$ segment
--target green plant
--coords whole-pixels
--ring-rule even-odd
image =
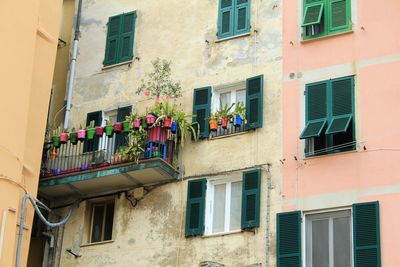
[[[160,103],[155,103],[150,110],[153,113],[157,116],[157,119],[154,125],[158,125],[160,122],[166,118],[173,118],[178,111],[178,109],[175,103],[172,104],[167,101],[164,101]]]
[[[228,104],[222,105],[222,101],[220,99],[220,106],[218,111],[217,112],[218,117],[221,118],[228,118],[232,116],[232,113],[231,115],[230,111],[235,104],[236,103],[232,103],[231,106],[228,107]]]
[[[113,122],[111,118],[110,118],[106,120],[106,126],[112,126],[113,124]]]
[[[151,62],[153,67],[153,71],[146,74],[147,81],[143,79],[142,80],[140,85],[136,91],[138,95],[142,93],[146,96],[154,97],[157,100],[164,96],[168,98],[176,98],[182,96],[180,81],[176,82],[171,79],[171,62],[164,59],[157,58]]]
[[[59,136],[61,131],[61,127],[59,125],[58,127],[54,126],[51,128],[53,128],[52,131],[52,136]]]
[[[91,129],[95,127],[95,120],[91,120],[93,121],[90,121],[89,125],[85,128],[87,129]]]
[[[187,135],[191,135],[193,139],[193,140],[197,141],[199,137],[200,133],[200,126],[198,122],[193,122],[189,121],[196,115],[187,115],[184,111],[176,110],[176,111],[173,117],[174,121],[178,122],[180,133],[179,142],[180,140],[181,147],[184,147],[184,144],[186,140]],[[178,134],[176,134],[175,137],[175,145],[177,144],[178,138]]]
[[[246,124],[246,110],[245,106],[243,102],[239,101],[240,102],[236,103],[235,108],[233,112],[234,115],[239,115],[244,121]]]
[[[147,139],[147,132],[142,129],[138,129],[140,130],[130,132],[127,137],[128,144],[127,145],[122,147],[118,150],[117,155],[121,156],[123,158],[132,158],[137,164],[139,160],[141,155],[144,151],[145,144]]]

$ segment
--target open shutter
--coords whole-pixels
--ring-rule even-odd
[[[202,235],[204,231],[204,223],[205,203],[206,179],[201,179],[197,180],[193,180],[188,182],[187,202],[186,211],[186,220],[185,235],[186,237],[193,236]]]
[[[379,211],[379,202],[369,202],[367,203],[361,203],[353,204],[353,227],[354,249],[354,267],[381,267],[380,246],[380,234]]]
[[[204,87],[202,88],[194,89],[193,112],[194,117],[193,118],[193,122],[198,122],[199,125],[195,125],[195,127],[200,127],[200,138],[207,138],[209,134],[209,121],[210,113],[211,91],[211,87]]]
[[[106,66],[110,65],[115,64],[118,62],[119,54],[118,56],[120,31],[121,31],[120,26],[122,18],[122,17],[123,16],[119,15],[117,16],[109,17],[107,35],[106,46],[106,50],[104,64]]]
[[[259,227],[260,221],[260,198],[261,172],[258,168],[258,170],[248,171],[243,173],[242,199],[242,205],[241,228],[243,229],[250,228]]]
[[[321,3],[319,3],[311,5],[307,5],[305,8],[302,26],[308,26],[318,24],[321,22],[322,14],[323,14],[324,4],[322,1]]]
[[[277,267],[302,267],[301,260],[301,211],[295,211],[291,212],[279,213],[277,215]]]
[[[136,12],[129,12],[131,13],[123,14],[122,17],[122,23],[120,39],[119,54],[119,58],[118,62],[122,62],[130,60],[133,58],[134,33],[135,29]]]
[[[233,0],[237,2],[235,4],[234,27],[234,35],[236,35],[244,33],[249,32],[250,28],[250,6],[249,1],[251,0]]]
[[[263,74],[255,77],[249,78],[246,81],[246,111],[247,129],[253,129],[262,127],[263,119]]]
[[[115,145],[114,152],[116,152],[120,146],[126,146],[128,143],[128,139],[127,141],[128,135],[128,133],[124,132],[120,132],[115,135]],[[132,111],[132,106],[125,106],[127,107],[118,108],[117,113],[117,121],[120,122],[125,121],[126,117],[130,115]]]
[[[87,152],[99,150],[98,149],[99,142],[99,138],[96,134],[92,140],[85,140],[83,150],[83,152]],[[102,111],[95,111],[97,112],[92,112],[87,114],[86,125],[89,125],[91,121],[95,120],[95,126],[101,126],[102,122]]]
[[[342,133],[347,131],[350,125],[353,118],[353,89],[354,85],[353,81],[353,77],[348,77],[332,80],[331,84],[332,98],[332,118],[327,129],[326,134]]]
[[[329,32],[332,33],[349,29],[350,25],[350,0],[333,0],[329,1],[329,6],[328,10],[329,14]]]
[[[306,90],[306,126],[300,136],[300,139],[310,138],[313,137],[317,137],[321,135],[327,123],[327,81],[322,83],[307,85]]]
[[[221,38],[225,38],[233,35],[234,16],[233,12],[234,8],[234,3],[232,2],[237,0],[220,0],[219,3],[218,27],[218,37]]]

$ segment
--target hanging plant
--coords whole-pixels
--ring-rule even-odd
[[[92,120],[87,127],[87,138],[88,140],[92,140],[94,137],[96,132],[95,128],[94,124],[95,126],[95,122],[96,121]]]
[[[112,119],[108,119],[107,121],[106,119],[106,126],[104,128],[106,135],[106,136],[111,137],[113,136],[113,123]]]
[[[69,139],[71,144],[76,145],[78,141],[78,136],[75,128],[73,128],[72,127],[71,132],[69,135]]]

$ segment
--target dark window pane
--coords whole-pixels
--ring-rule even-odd
[[[195,198],[201,197],[202,196],[203,186],[203,181],[193,181],[195,182],[191,182],[189,188],[189,197],[190,199]]]
[[[253,123],[258,122],[258,99],[253,99],[251,100],[250,101],[250,112],[249,123]]]
[[[102,235],[104,211],[104,206],[96,205],[93,210],[93,218],[92,233],[91,242],[97,242],[102,241]]]
[[[249,79],[248,86],[248,95],[251,95],[260,93],[261,85],[261,78],[258,78],[254,79]]]
[[[195,91],[195,105],[203,105],[208,103],[208,89],[201,89],[203,90],[199,90]]]
[[[104,240],[111,240],[112,238],[113,221],[114,213],[114,204],[112,203],[108,204],[107,205],[105,222],[104,236]]]
[[[206,111],[205,109],[201,109],[197,110],[197,111],[195,115],[197,115],[196,118],[196,120],[199,124],[200,128],[200,132],[204,131],[205,127],[205,123],[206,123],[205,119]],[[196,124],[195,126],[197,127]]]
[[[245,181],[245,190],[256,189],[258,186],[258,172],[250,172],[246,174]]]
[[[199,221],[200,207],[200,203],[194,203],[190,204],[190,219],[189,228],[191,229],[195,229],[199,227]]]
[[[221,8],[223,8],[228,7],[232,5],[232,0],[222,0],[221,3]]]
[[[231,12],[229,11],[225,12],[223,12],[222,17],[222,33],[226,33],[230,31],[230,20]]]
[[[246,198],[246,221],[250,221],[255,220],[256,196],[257,195],[253,194],[251,195],[247,195]]]
[[[238,24],[237,28],[238,30],[242,30],[245,29],[246,25],[246,8],[240,8],[238,11]]]

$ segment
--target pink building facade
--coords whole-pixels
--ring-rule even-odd
[[[400,189],[400,127],[396,116],[400,113],[400,35],[399,0],[374,1],[370,0],[291,0],[283,2],[283,57],[284,61],[283,100],[283,158],[282,213],[277,214],[277,267],[292,267],[395,267],[400,266],[400,230],[399,225]]]

